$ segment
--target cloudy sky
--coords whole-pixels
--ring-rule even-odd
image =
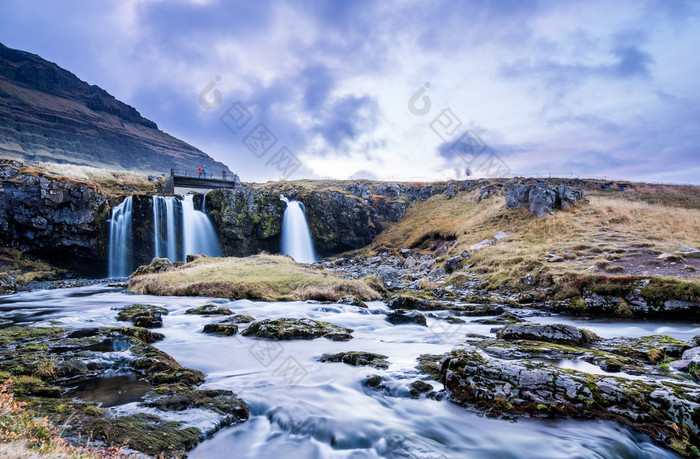
[[[468,167],[475,175],[549,173],[679,183],[700,183],[700,2],[675,0],[534,1],[512,0],[474,1],[376,1],[322,0],[300,2],[277,0],[236,1],[194,0],[43,1],[3,0],[0,4],[0,43],[41,55],[135,107],[165,130],[228,164],[246,181],[309,177],[405,179],[451,179]],[[261,126],[277,141],[248,148],[251,139],[259,138]],[[284,146],[288,162],[275,161]]]

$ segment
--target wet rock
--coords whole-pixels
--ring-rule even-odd
[[[230,309],[226,308],[213,304],[207,304],[202,306],[194,308],[190,308],[185,311],[185,314],[202,315],[232,315],[233,313]]]
[[[166,258],[154,258],[149,265],[141,265],[132,273],[130,277],[171,271],[177,268],[171,261]]]
[[[345,328],[326,322],[322,322],[304,318],[304,319],[281,318],[274,320],[268,319],[251,323],[241,334],[244,336],[252,336],[260,338],[275,340],[312,339],[323,337],[336,341],[346,341],[352,339],[352,334],[353,330]]]
[[[361,300],[357,298],[353,297],[343,297],[336,301],[337,302],[335,303],[355,306],[363,308],[368,308],[367,304],[366,304]]]
[[[426,317],[422,314],[418,312],[402,310],[396,310],[387,314],[386,320],[393,324],[397,325],[404,324],[416,324],[428,327],[427,326]]]
[[[355,351],[351,351],[334,354],[323,354],[318,361],[325,362],[341,362],[349,365],[358,366],[372,366],[376,368],[383,369],[388,368],[388,356],[380,354],[367,352]]]
[[[426,310],[437,310],[446,308],[441,303],[410,293],[402,293],[391,296],[386,305],[391,309],[416,309],[425,311]]]
[[[431,391],[435,388],[430,384],[420,380],[416,380],[410,384],[409,396],[413,398],[419,398],[421,394],[423,394]]]
[[[253,322],[255,320],[252,316],[236,314],[231,317],[229,317],[217,323],[226,323],[241,324]]]
[[[163,326],[162,315],[168,315],[168,310],[160,306],[140,304],[134,304],[120,309],[116,319],[119,321],[128,321],[132,323],[137,327],[150,328],[158,328]]]
[[[452,307],[451,310],[455,313],[460,316],[474,317],[479,316],[489,316],[502,314],[505,311],[501,305],[493,304],[460,304]]]
[[[470,321],[473,323],[477,323],[490,325],[513,324],[518,323],[525,322],[525,320],[520,318],[509,312],[505,312],[497,316],[489,319],[477,319]]]
[[[364,381],[363,385],[370,388],[374,389],[378,389],[382,387],[382,383],[383,379],[380,375],[373,375]]]
[[[639,361],[645,361],[652,364],[656,364],[666,358],[680,358],[686,343],[666,335],[651,335],[638,338],[616,338],[609,340],[602,341],[599,346],[604,349],[617,354],[632,358]]]
[[[216,335],[223,336],[232,336],[238,333],[238,326],[234,324],[222,323],[215,323],[213,324],[206,324],[203,329],[203,333]]]
[[[543,411],[549,416],[597,418],[611,420],[630,426],[636,430],[651,435],[655,441],[673,441],[681,443],[691,438],[690,444],[695,443],[698,436],[698,429],[696,411],[700,403],[700,388],[697,384],[678,380],[655,380],[641,381],[562,369],[552,365],[521,360],[506,361],[484,356],[476,349],[459,349],[443,356],[445,385],[452,401],[465,405],[473,406],[492,415],[541,415]]]
[[[531,324],[514,324],[505,326],[497,331],[497,336],[502,339],[511,340],[523,339],[556,343],[583,344],[588,344],[600,340],[598,336],[588,330],[575,327],[570,325],[560,324]]]

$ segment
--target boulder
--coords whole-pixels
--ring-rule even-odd
[[[493,244],[493,240],[489,239],[485,239],[476,244],[470,245],[469,250],[473,251],[477,251],[487,247]]]
[[[348,329],[326,322],[321,322],[306,318],[300,319],[282,318],[274,320],[267,319],[253,323],[241,333],[244,336],[252,336],[260,338],[276,340],[313,339],[323,337],[336,341],[346,341],[352,339],[352,329]]]
[[[235,335],[238,331],[238,326],[234,324],[224,323],[216,323],[212,324],[206,324],[203,329],[203,333],[216,335],[223,336],[231,336]]]
[[[376,368],[383,369],[388,368],[388,356],[376,353],[355,351],[350,351],[333,354],[323,354],[319,359],[320,362],[340,362],[354,366],[372,366]]]
[[[427,327],[427,323],[426,318],[422,313],[417,312],[402,310],[396,310],[387,314],[386,320],[393,324],[397,325],[404,324],[415,324],[425,326]]]
[[[142,265],[137,268],[129,277],[133,277],[142,275],[158,273],[170,271],[174,270],[176,267],[169,259],[165,258],[153,258],[150,264],[146,265]]]
[[[189,263],[193,261],[201,258],[205,258],[207,257],[206,255],[201,253],[196,253],[198,254],[190,254],[186,255],[186,263]]]
[[[163,326],[162,315],[168,315],[168,310],[160,306],[141,304],[134,304],[120,309],[116,319],[119,321],[128,321],[132,323],[137,327],[150,328],[158,328]]]
[[[551,187],[547,182],[537,182],[539,183],[519,184],[510,184],[506,187],[505,200],[508,209],[516,209],[521,207],[528,206],[529,210],[539,216],[551,214],[556,209],[565,210],[579,202],[586,202],[584,196],[583,191],[579,189],[575,190],[570,188],[563,183],[559,183],[556,187]]]
[[[403,248],[405,249],[401,249],[400,253],[403,258],[407,258],[411,256],[413,252],[411,249],[407,249]]]
[[[508,239],[510,236],[506,233],[502,231],[495,232],[493,240],[497,243],[501,241],[501,240]]]
[[[185,314],[204,315],[231,315],[233,314],[230,309],[219,306],[212,304],[207,304],[202,306],[194,308],[190,308],[185,311]]]
[[[375,275],[380,279],[387,289],[392,290],[398,288],[400,285],[401,273],[397,269],[390,266],[384,265],[380,265],[376,270]]]
[[[499,338],[509,340],[521,340],[519,339],[549,342],[563,344],[588,344],[600,340],[598,336],[591,331],[564,324],[529,324],[514,324],[498,329],[496,333]]]
[[[459,269],[463,266],[464,261],[468,260],[470,257],[469,251],[465,250],[458,255],[450,258],[446,260],[444,264],[444,268],[447,274],[451,274],[453,272]]]

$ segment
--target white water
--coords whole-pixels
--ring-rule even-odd
[[[112,214],[110,224],[109,249],[109,277],[123,277],[128,276],[131,272],[132,232],[132,197],[128,196],[122,203],[112,209]]]
[[[208,217],[202,211],[194,209],[193,199],[193,195],[186,195],[182,203],[183,237],[184,251],[184,255],[201,253],[213,257],[221,256],[221,252],[216,233]]]
[[[183,257],[178,258],[177,251],[177,230],[175,210],[175,203],[177,198],[173,197],[153,196],[154,225],[154,235],[155,257],[161,258],[166,256],[170,261],[175,261]]]
[[[425,353],[443,353],[462,344],[467,332],[492,336],[489,325],[466,323],[445,329],[445,322],[428,317],[428,328],[412,325],[393,326],[384,319],[385,304],[372,301],[368,310],[346,305],[305,302],[270,303],[198,297],[161,297],[126,294],[122,289],[99,286],[39,291],[0,296],[0,318],[12,320],[17,324],[56,325],[71,327],[119,326],[114,309],[137,302],[165,306],[170,313],[163,317],[165,340],[154,345],[172,355],[180,364],[206,372],[207,380],[202,389],[232,389],[247,402],[252,416],[247,422],[223,429],[188,454],[193,458],[355,458],[551,458],[673,458],[677,456],[650,443],[649,439],[607,421],[519,419],[515,421],[485,418],[447,401],[407,398],[408,383],[421,378],[439,390],[442,385],[415,370],[416,357]],[[284,317],[308,317],[355,329],[351,342],[336,342],[323,339],[276,342],[239,336],[221,337],[200,333],[204,325],[222,318],[184,314],[187,308],[214,303],[260,320]],[[316,361],[322,353],[352,350],[377,352],[387,355],[390,367],[385,370]],[[675,338],[686,340],[699,332],[694,324],[638,320],[627,322],[624,335],[639,336],[657,333],[662,329]],[[390,390],[386,393],[364,389],[363,382],[370,374],[381,374]],[[600,320],[589,325],[596,334],[612,330],[616,322]],[[190,410],[179,412],[184,420],[196,424],[200,413]],[[292,358],[299,366],[298,379],[282,365]],[[123,414],[130,414],[136,403],[124,398]],[[571,323],[582,324],[576,317]]]
[[[283,215],[282,241],[281,248],[282,254],[290,255],[297,263],[312,263],[317,261],[314,251],[312,239],[306,219],[303,204],[294,200],[290,201],[285,197],[281,195],[281,199],[287,203],[287,207]]]

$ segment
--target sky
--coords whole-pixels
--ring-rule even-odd
[[[676,0],[555,1],[495,0],[472,1],[378,0],[241,1],[175,0],[61,1],[3,0],[0,4],[0,43],[42,56],[131,105],[165,131],[197,147],[226,164],[246,181],[312,178],[373,178],[385,180],[441,180],[471,176],[546,175],[624,179],[654,182],[700,184],[700,2]]]

